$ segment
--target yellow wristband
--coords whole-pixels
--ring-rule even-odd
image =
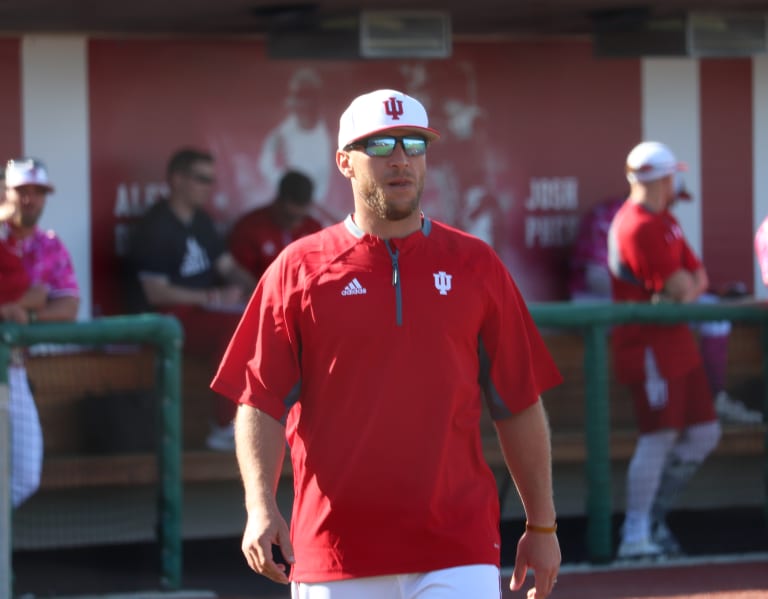
[[[531,524],[527,520],[525,525],[526,531],[534,532],[539,533],[545,533],[552,534],[557,531],[557,523],[550,527],[546,526],[539,526]]]

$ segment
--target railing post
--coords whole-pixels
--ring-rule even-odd
[[[592,562],[597,563],[609,562],[612,558],[612,496],[610,450],[610,410],[608,385],[607,327],[603,325],[593,324],[586,329],[584,364],[586,383],[585,410],[585,438],[587,454],[586,464],[588,485],[587,492],[587,543],[589,555]]]
[[[181,435],[182,410],[180,393],[181,351],[182,339],[179,327],[170,327],[164,336],[162,345],[158,345],[159,355],[158,371],[161,395],[159,420],[162,426],[160,443],[158,449],[159,483],[158,496],[160,523],[159,538],[162,555],[162,584],[166,589],[179,590],[182,583],[182,516],[183,492],[182,476]]]
[[[11,558],[12,554],[11,509],[11,494],[10,483],[11,452],[10,407],[10,399],[8,375],[8,371],[10,360],[10,346],[0,339],[0,484],[0,537],[0,599],[11,599],[13,583],[12,579]]]
[[[763,385],[764,389],[763,396],[763,406],[764,422],[768,422],[768,321],[763,320],[759,323],[761,328]],[[768,428],[767,426],[764,439],[764,451],[763,468],[765,491],[764,518],[768,523]]]
[[[11,345],[27,346],[37,343],[58,343],[95,344],[134,342],[154,345],[158,352],[158,386],[162,397],[158,404],[160,428],[157,446],[158,482],[157,496],[159,539],[162,554],[161,575],[162,584],[169,589],[180,589],[182,573],[182,506],[180,360],[183,333],[179,321],[173,317],[155,314],[107,317],[84,322],[37,323],[29,326],[0,322],[0,390],[7,374]],[[0,551],[0,599],[6,599],[5,591],[10,588],[10,553],[6,559],[4,551],[10,551],[10,524],[6,524],[6,518],[10,520],[10,497],[4,504],[8,487],[9,473],[1,471],[8,458],[2,453],[8,438],[3,421],[7,404],[0,395],[0,483]],[[8,560],[8,574],[3,568]],[[7,534],[9,542],[4,541]]]

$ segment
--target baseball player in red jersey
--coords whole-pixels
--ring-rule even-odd
[[[249,514],[241,546],[251,568],[277,582],[291,583],[295,599],[431,599],[499,598],[500,594],[500,513],[495,478],[483,458],[479,421],[485,400],[498,430],[501,446],[529,521],[519,541],[511,588],[521,588],[528,568],[535,570],[535,586],[527,592],[530,599],[549,596],[561,563],[552,493],[550,436],[540,394],[562,380],[512,278],[490,246],[476,238],[430,219],[420,209],[428,146],[439,134],[429,127],[425,108],[414,98],[386,88],[357,97],[341,116],[336,161],[341,174],[351,182],[355,211],[342,222],[291,243],[267,269],[255,291],[212,383],[214,389],[239,403],[236,425],[236,449]],[[291,449],[295,495],[290,531],[274,498],[287,439]],[[272,545],[279,545],[290,569],[272,559]]]
[[[276,197],[269,204],[252,210],[239,218],[233,227],[228,240],[229,249],[236,261],[258,281],[267,267],[282,249],[293,241],[321,229],[322,225],[309,214],[313,204],[313,194],[314,184],[308,176],[298,171],[293,170],[285,172],[279,182]]]
[[[640,434],[627,474],[627,505],[618,554],[620,558],[656,557],[680,552],[679,545],[666,524],[665,517],[676,497],[719,440],[720,426],[714,408],[712,394],[694,335],[686,322],[672,325],[629,324],[615,327],[611,339],[614,367],[619,381],[629,386],[633,397],[637,423]],[[657,142],[643,142],[634,148],[627,157],[626,171],[631,187],[630,196],[613,219],[609,233],[609,261],[614,301],[693,303],[708,287],[708,278],[701,262],[688,245],[681,228],[669,209],[676,197],[675,173],[685,168],[665,145]]]

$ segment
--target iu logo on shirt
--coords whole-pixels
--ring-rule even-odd
[[[438,273],[433,273],[435,288],[439,291],[440,295],[446,295],[451,289],[452,274],[451,276],[444,271],[439,271]]]

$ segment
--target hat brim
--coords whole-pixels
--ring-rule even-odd
[[[345,147],[358,141],[377,135],[388,132],[395,131],[414,132],[425,136],[429,142],[434,142],[440,138],[440,133],[435,129],[427,127],[421,127],[410,125],[403,126],[392,126],[376,129],[346,142],[343,147]]]
[[[639,183],[650,183],[664,178],[679,172],[686,172],[688,168],[687,164],[683,162],[676,162],[673,167],[668,166],[663,169],[645,167],[640,169],[632,169],[628,166],[626,175],[627,179],[630,183],[638,182]]]
[[[54,190],[54,188],[51,184],[32,181],[29,182],[23,181],[10,185],[6,183],[6,188],[10,189],[14,189],[27,186],[30,187],[38,187],[46,190],[47,193],[52,193]]]

